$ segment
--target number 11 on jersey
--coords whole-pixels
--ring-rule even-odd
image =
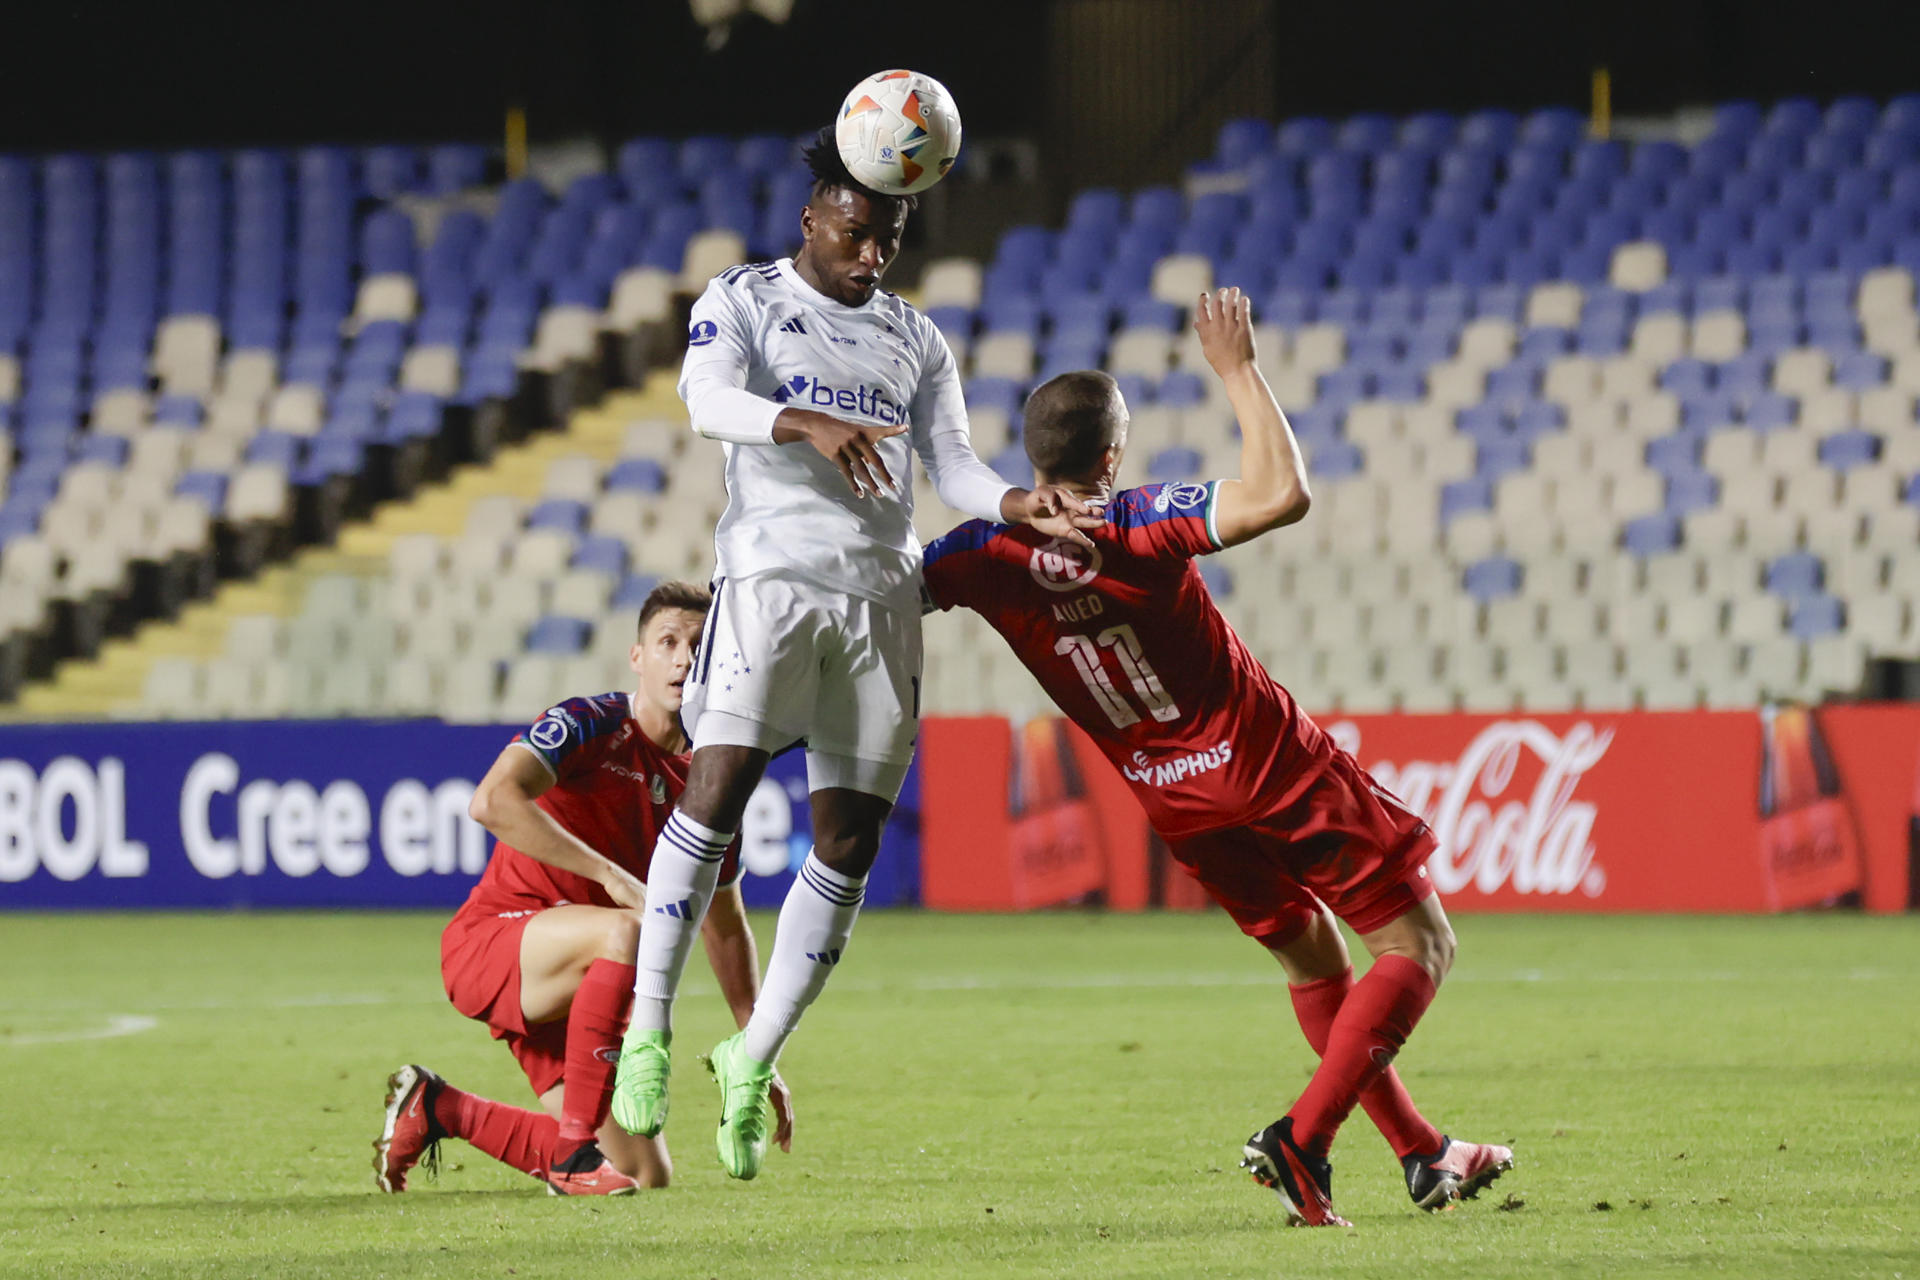
[[[1145,655],[1137,635],[1129,624],[1120,624],[1100,632],[1097,636],[1064,635],[1056,642],[1055,653],[1070,657],[1090,693],[1116,728],[1124,728],[1139,722],[1140,716],[1116,687],[1104,665],[1102,649],[1113,650],[1130,681],[1132,689],[1153,719],[1164,723],[1180,718],[1180,710],[1171,700]]]

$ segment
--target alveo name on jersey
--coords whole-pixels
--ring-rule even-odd
[[[1142,752],[1136,752],[1133,757],[1133,763],[1122,767],[1123,775],[1129,780],[1145,786],[1161,787],[1223,767],[1232,757],[1233,751],[1230,742],[1222,740],[1217,746],[1155,764]]]
[[[860,387],[851,389],[834,387],[810,375],[797,375],[789,379],[772,397],[775,402],[858,413],[888,426],[903,423],[908,419],[908,409],[878,388]]]

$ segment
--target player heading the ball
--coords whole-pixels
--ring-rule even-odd
[[[1448,972],[1456,942],[1423,865],[1436,846],[1426,823],[1384,790],[1326,736],[1250,653],[1214,603],[1193,558],[1253,539],[1304,518],[1310,501],[1305,465],[1289,426],[1257,366],[1249,304],[1234,288],[1198,299],[1194,327],[1241,426],[1240,478],[1114,490],[1127,443],[1128,411],[1114,379],[1096,370],[1062,375],[1036,389],[1025,408],[1023,438],[1038,478],[1105,506],[1109,520],[1082,548],[1020,528],[969,521],[927,549],[926,585],[937,608],[970,607],[999,631],[1065,714],[1089,734],[1129,782],[1174,857],[1285,968],[1301,1028],[1322,1063],[1285,1117],[1247,1140],[1243,1165],[1280,1194],[1292,1224],[1345,1225],[1331,1205],[1328,1153],[1335,1131],[1359,1102],[1400,1156],[1414,1203],[1430,1210],[1472,1195],[1512,1163],[1507,1148],[1451,1141],[1420,1116],[1390,1065]],[[1335,916],[1358,932],[1376,962],[1356,985]]]
[[[867,190],[847,172],[828,130],[805,153],[815,180],[799,217],[803,246],[793,258],[738,266],[715,278],[695,304],[679,389],[698,434],[724,442],[728,504],[716,530],[715,601],[681,712],[694,746],[687,787],[655,850],[638,955],[632,1027],[623,1044],[612,1114],[631,1133],[657,1135],[667,1119],[672,1006],[694,935],[712,898],[725,855],[771,753],[805,741],[814,841],[782,908],[764,985],[744,1032],[720,1044],[708,1058],[724,1097],[717,1149],[730,1176],[752,1179],[762,1167],[768,1134],[768,1091],[778,1053],[845,953],[886,818],[904,780],[916,739],[921,667],[920,546],[912,528],[911,458],[916,453],[947,505],[984,518],[1029,524],[1051,537],[1084,540],[1101,517],[1060,487],[1011,488],[974,455],[956,364],[938,330],[912,306],[880,288],[915,200]]]

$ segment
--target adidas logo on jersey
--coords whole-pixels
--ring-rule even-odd
[[[908,421],[906,407],[890,399],[881,389],[864,387],[850,389],[834,387],[808,375],[795,375],[771,396],[778,403],[856,412],[888,426]]]
[[[778,326],[780,331],[803,336],[807,335],[808,331],[798,316]]]

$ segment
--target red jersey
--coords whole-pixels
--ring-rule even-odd
[[[512,740],[512,744],[534,753],[554,776],[555,784],[534,801],[571,834],[642,881],[646,881],[653,845],[685,784],[690,755],[670,753],[652,743],[633,716],[630,694],[614,692],[565,700]],[[501,842],[467,902],[494,914],[542,910],[565,903],[616,906],[598,882],[545,864]],[[721,884],[731,884],[739,876],[739,845],[737,840],[722,863]]]
[[[1170,837],[1246,823],[1289,802],[1334,755],[1332,743],[1250,653],[1213,602],[1192,557],[1221,549],[1213,519],[1219,481],[1207,484],[1156,484],[1123,491],[1108,504],[1104,526],[1088,531],[1094,550],[1023,527],[969,521],[934,542],[925,554],[925,578],[933,603],[942,610],[960,605],[976,610],[1001,634],[1063,712],[1091,736],[1132,785],[1156,830]]]

